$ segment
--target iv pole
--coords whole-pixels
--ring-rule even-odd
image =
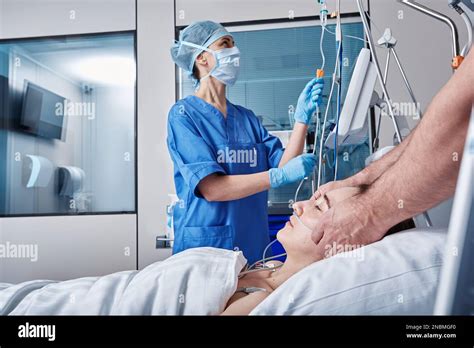
[[[383,76],[378,59],[376,54],[373,40],[366,16],[362,4],[362,0],[357,0],[357,3],[360,15],[364,28],[365,34],[367,38],[369,47],[376,70],[378,77],[379,82],[383,92],[383,97],[388,108],[389,114],[392,120],[398,142],[401,143],[403,139],[401,135],[399,127],[396,119],[394,113],[393,108],[389,94],[386,85],[386,80],[388,72],[388,66],[386,66],[384,75]],[[405,82],[412,98],[416,100],[407,79],[402,67],[399,61],[398,57],[395,52],[394,56],[396,60]],[[431,227],[432,225],[431,220],[427,212],[424,212],[423,215],[425,219],[427,227]],[[389,62],[389,57],[387,57],[387,65]]]
[[[405,85],[414,105],[418,106],[418,103],[399,58],[395,48],[397,41],[392,35],[390,28],[387,28],[383,34],[383,36],[378,40],[377,44],[388,49],[385,68],[383,79],[384,84],[386,84],[388,76],[388,72],[390,63],[390,59],[393,54],[394,58]],[[381,113],[379,117],[378,128],[374,141],[373,145],[375,150],[378,149],[378,143],[380,127]],[[420,110],[416,107],[416,113],[419,119],[423,118]],[[381,104],[375,104],[379,106]]]
[[[391,117],[397,138],[398,142],[401,143],[403,139],[402,138],[398,124],[395,118],[393,108],[389,94],[386,85],[385,85],[379,62],[376,54],[373,39],[371,33],[364,10],[362,6],[361,0],[357,0],[357,3],[360,15],[368,42],[369,48],[371,52],[372,59],[375,66],[378,77],[379,82],[383,92],[383,97],[387,105],[390,117]]]
[[[453,56],[452,63],[452,67],[454,70],[457,69],[462,62],[464,58],[460,53],[459,48],[459,38],[457,29],[455,23],[448,17],[438,12],[420,4],[412,0],[396,0],[410,7],[431,17],[443,22],[448,25],[451,31],[452,43],[452,52]]]
[[[395,47],[397,41],[392,35],[390,29],[386,29],[383,36],[378,43],[379,45],[384,46],[388,49],[387,56],[387,64],[385,68],[384,81],[385,83],[387,78],[389,67],[390,58],[391,54],[394,56],[397,66],[404,81],[406,87],[415,106],[419,105],[416,98],[410,84],[396,52]],[[432,222],[427,212],[424,212],[423,214],[427,227],[432,227]],[[416,107],[417,116],[421,119],[422,115],[421,111]]]

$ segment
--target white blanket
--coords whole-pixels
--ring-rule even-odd
[[[140,271],[126,271],[99,277],[89,277],[60,282],[44,280],[36,280],[14,285],[0,283],[0,314],[5,315],[153,315],[216,315],[223,311],[227,302],[236,290],[239,272],[247,262],[242,253],[214,248],[194,248],[177,254],[163,261],[152,264]]]

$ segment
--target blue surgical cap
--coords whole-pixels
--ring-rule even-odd
[[[187,42],[207,48],[214,42],[220,38],[228,35],[232,36],[221,24],[210,21],[199,21],[191,24],[181,31],[179,38],[179,41],[175,42],[170,51],[173,61],[181,68],[188,72],[189,76],[197,83],[197,80],[192,75],[195,60],[202,51],[201,49],[195,47],[191,47],[184,44],[182,42]]]

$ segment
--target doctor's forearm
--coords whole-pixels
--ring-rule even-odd
[[[285,149],[284,153],[281,159],[279,165],[279,169],[283,166],[290,160],[295,157],[300,155],[303,151],[307,133],[308,126],[302,123],[296,122],[292,132],[290,138],[289,142]]]
[[[453,194],[458,174],[471,111],[474,99],[474,92],[471,85],[474,80],[474,57],[471,53],[451,79],[435,97],[413,135],[409,144],[398,161],[374,183],[367,193],[369,198],[365,203],[369,205],[375,216],[382,216],[393,224],[418,214],[436,205]]]
[[[372,163],[354,176],[351,180],[354,180],[354,186],[361,185],[367,185],[371,184],[392,166],[401,156],[410,142],[412,135],[416,130],[414,130],[410,135],[388,153],[378,160]]]
[[[270,189],[270,183],[268,171],[258,173],[243,175],[222,175],[214,174],[205,178],[199,183],[198,188],[200,192],[207,201],[227,201],[241,199],[266,190]]]

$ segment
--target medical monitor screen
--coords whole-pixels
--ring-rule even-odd
[[[20,128],[29,133],[39,136],[52,139],[62,139],[64,122],[63,107],[65,98],[48,90],[25,80],[25,87],[21,113]]]

